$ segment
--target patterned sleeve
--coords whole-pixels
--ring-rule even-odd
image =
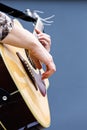
[[[13,27],[13,22],[11,18],[4,13],[0,11],[0,41],[4,39],[12,29]]]

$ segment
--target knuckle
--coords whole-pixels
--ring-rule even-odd
[[[56,72],[56,68],[52,68],[51,72],[53,73]]]
[[[54,72],[56,72],[56,66],[54,64],[53,71]]]

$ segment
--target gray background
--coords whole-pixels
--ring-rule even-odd
[[[23,11],[27,8],[34,10],[40,10],[46,13],[40,15],[43,17],[47,17],[53,15],[51,14],[55,14],[54,21],[54,23],[50,26],[46,26],[44,31],[51,35],[52,39],[51,54],[53,55],[55,63],[56,63],[57,70],[55,74],[49,79],[50,81],[50,87],[48,90],[48,95],[51,114],[51,126],[46,130],[87,130],[87,2],[85,1],[65,1],[45,0],[0,0],[2,2],[6,3],[6,4]],[[32,30],[31,24],[29,22],[28,24],[22,21],[24,25],[27,29]]]

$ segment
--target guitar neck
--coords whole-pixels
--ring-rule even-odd
[[[33,33],[37,38],[37,35],[35,31],[35,29],[37,29],[41,31],[42,33],[44,29],[44,27],[43,23],[40,19],[39,17],[35,25]]]

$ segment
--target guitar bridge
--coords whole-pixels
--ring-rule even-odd
[[[16,53],[22,64],[27,74],[31,80],[34,85],[35,89],[38,90],[38,87],[40,91],[43,96],[47,95],[46,94],[46,87],[44,82],[41,78],[41,73],[39,70],[39,74],[35,73],[35,72],[28,63],[21,55],[19,52],[16,52]],[[33,67],[33,66],[32,65],[32,67]]]
[[[16,53],[22,64],[26,72],[34,85],[36,90],[38,90],[36,82],[31,68],[28,63],[21,55],[19,52],[16,52]]]
[[[30,57],[29,55],[29,51],[26,49],[25,48],[25,53],[29,61],[35,70],[36,68],[36,67],[33,61]]]

